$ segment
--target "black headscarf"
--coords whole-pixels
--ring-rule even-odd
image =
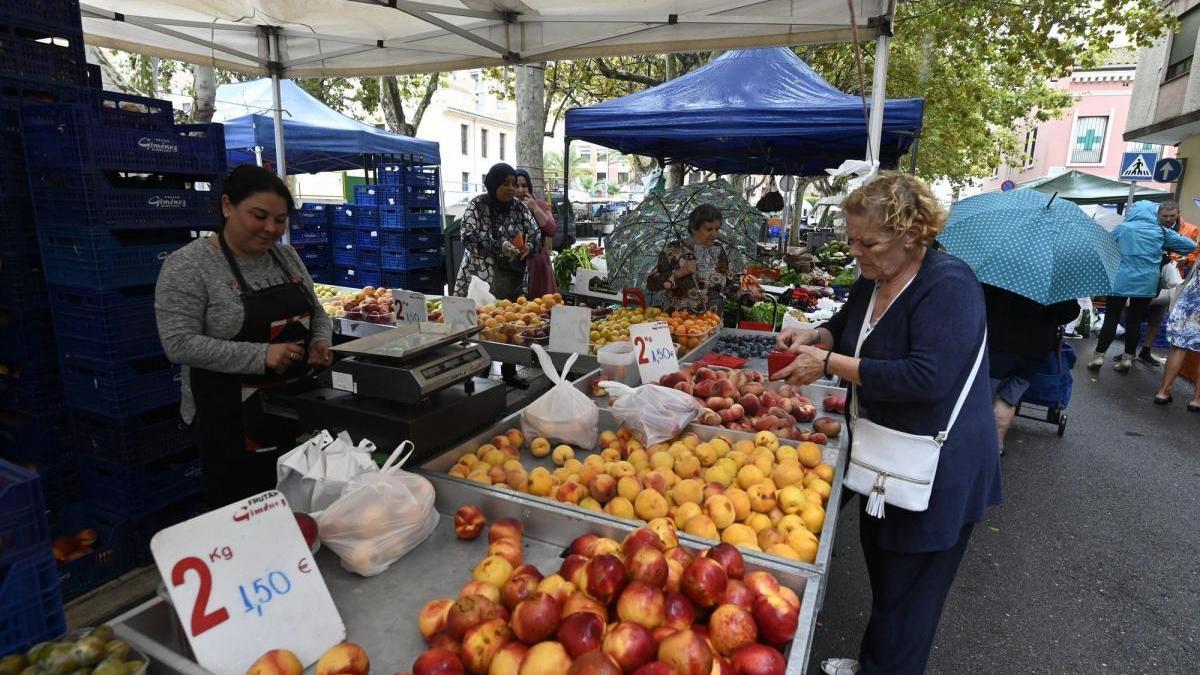
[[[484,183],[489,199],[489,204],[493,212],[501,215],[506,214],[512,205],[514,201],[502,202],[497,199],[497,191],[507,178],[517,174],[516,170],[509,164],[501,162],[494,165],[490,168],[484,179]]]

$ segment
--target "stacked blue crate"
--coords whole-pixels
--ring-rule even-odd
[[[148,561],[149,522],[164,527],[162,512],[180,513],[198,503],[203,486],[195,443],[179,420],[180,371],[164,355],[154,316],[154,285],[163,261],[172,252],[217,223],[220,187],[226,164],[221,125],[176,125],[170,102],[91,90],[75,103],[26,107],[22,111],[22,126],[41,257],[48,286],[66,404],[70,412],[84,502],[65,507],[52,526],[58,534],[89,524],[110,542],[89,566],[64,565],[59,570],[64,593],[74,596],[112,578],[132,565]]]
[[[444,288],[443,260],[438,167],[400,164],[388,164],[380,168],[380,186],[371,186],[374,198],[380,209],[381,249],[381,262],[385,286],[441,294]]]
[[[0,0],[0,199],[4,204],[0,215],[0,315],[0,455],[37,471],[43,481],[45,497],[39,496],[40,508],[56,511],[78,494],[78,478],[70,453],[72,446],[56,350],[43,263],[40,256],[22,137],[20,111],[25,104],[75,102],[82,96],[85,63],[78,1],[50,0],[35,3],[24,0]],[[5,651],[8,609],[0,609],[0,654]]]
[[[333,242],[332,223],[333,205],[318,203],[304,203],[292,216],[289,230],[291,244],[296,250],[314,282],[329,284],[334,283],[332,246]]]
[[[0,655],[22,651],[37,643],[56,638],[67,630],[59,586],[60,571],[50,547],[50,530],[46,517],[38,475],[0,459],[0,541],[4,542],[0,554]],[[87,554],[77,558],[86,565]]]

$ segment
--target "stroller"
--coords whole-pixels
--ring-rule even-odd
[[[1073,379],[1070,371],[1075,365],[1077,359],[1073,347],[1064,341],[1062,329],[1060,329],[1057,349],[1047,354],[1038,373],[1031,378],[1030,385],[1017,407],[1016,416],[1057,425],[1057,434],[1060,438],[1064,435],[1068,417],[1067,409],[1072,393]]]

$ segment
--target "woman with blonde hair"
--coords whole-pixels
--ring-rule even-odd
[[[942,610],[974,525],[1001,496],[998,441],[986,355],[986,313],[982,288],[966,263],[930,246],[945,223],[946,213],[922,180],[906,175],[887,172],[850,194],[843,203],[851,252],[862,272],[842,310],[817,330],[786,330],[776,347],[796,353],[794,361],[771,377],[803,385],[823,377],[836,376],[852,385],[852,433],[858,419],[898,432],[932,438],[949,429],[940,449],[926,510],[916,512],[889,505],[882,517],[860,513],[860,536],[870,580],[873,606],[857,659],[831,659],[822,664],[826,674],[923,673]]]

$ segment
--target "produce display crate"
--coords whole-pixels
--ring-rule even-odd
[[[443,272],[439,269],[426,269],[422,270],[399,272],[384,269],[382,274],[383,278],[382,285],[388,288],[409,290],[441,294],[444,290],[445,281]]]
[[[380,286],[382,283],[381,271],[377,269],[358,269],[335,265],[335,283],[338,285],[352,287]]]
[[[161,354],[163,349],[158,333],[154,308],[154,286],[145,285],[104,292],[78,288],[50,286],[50,298],[54,309],[54,324],[60,351],[68,357],[80,357],[109,363]]]
[[[83,41],[77,18],[75,28],[30,22],[15,23],[0,17],[0,74],[6,77],[57,83],[67,82],[82,86],[86,80],[86,61],[83,50]]]
[[[184,423],[180,416],[178,404],[171,404],[122,419],[114,419],[83,413],[74,413],[70,422],[78,451],[109,461],[127,464],[134,464],[154,461],[172,454],[180,449],[193,446],[196,441],[191,427]]]
[[[67,505],[57,517],[52,530],[52,537],[65,536],[69,537],[86,528],[96,531],[97,538],[92,551],[74,560],[58,562],[58,577],[63,600],[70,600],[108,582],[132,568],[134,564],[131,554],[132,541],[127,519],[91,503],[82,502]]]
[[[408,165],[403,167],[403,184],[408,187],[427,188],[437,189],[439,181],[439,167],[435,166],[420,166]]]
[[[73,445],[69,420],[60,401],[46,408],[26,411],[0,410],[0,447],[4,448],[5,455],[18,460],[37,462],[55,457],[71,449]]]
[[[396,207],[382,207],[380,213],[380,229],[391,231],[400,231],[412,229],[432,229],[440,231],[441,227],[441,217],[437,211],[427,208],[412,209],[405,206]]]
[[[94,290],[111,290],[123,287],[152,284],[156,282],[162,263],[170,253],[187,243],[193,237],[189,231],[170,229],[112,231],[97,229],[84,230],[67,227],[39,227],[39,239],[46,278],[49,283],[67,286],[76,286]]]
[[[380,230],[377,224],[364,224],[356,226],[355,246],[360,250],[378,250],[380,247]]]
[[[26,650],[34,644],[54,638],[66,632],[66,624],[60,592],[56,562],[48,547],[16,558],[0,568],[0,655]]]
[[[333,249],[331,258],[334,265],[349,267],[354,267],[357,263],[357,252],[352,243],[347,245],[339,246]]]
[[[406,229],[399,231],[385,231],[381,233],[381,246],[385,250],[434,249],[441,247],[441,236],[440,231],[434,228],[425,228],[423,229]]]
[[[181,375],[178,367],[168,362],[165,356],[152,356],[114,364],[82,358],[64,358],[60,360],[62,378],[68,407],[111,418],[125,418],[179,401]]]
[[[694,363],[715,350],[720,336],[749,336],[760,337],[764,335],[764,331],[729,328],[722,328],[695,348],[686,353],[680,360],[681,365]],[[822,379],[804,388],[805,394],[820,408],[821,399],[828,393],[834,393],[845,394],[845,389],[836,385],[833,380]],[[764,373],[769,372],[766,358],[753,357],[748,359],[744,367]]]
[[[18,556],[48,548],[50,540],[40,479],[36,473],[0,459],[0,568],[6,567]]]
[[[321,203],[305,203],[292,214],[291,223],[292,230],[303,229],[328,229],[332,224],[334,205]]]
[[[416,229],[421,228],[435,228],[440,232],[442,228],[442,217],[440,213],[426,209],[414,209],[405,214],[404,219],[405,226]]]
[[[359,206],[393,206],[399,204],[405,195],[403,188],[398,186],[374,184],[370,185],[354,185],[354,203]]]
[[[406,271],[437,268],[443,263],[440,250],[409,250],[407,251],[382,251],[382,268],[391,271]]]
[[[406,186],[407,192],[403,204],[411,209],[437,209],[440,205],[440,196],[436,187],[420,186],[411,186]]]
[[[355,229],[361,231],[365,229],[377,229],[379,221],[379,206],[369,205],[354,204],[350,212],[351,222]]]
[[[354,227],[333,226],[332,245],[336,248],[353,247],[356,241],[357,234]]]
[[[330,234],[327,226],[306,226],[302,229],[298,229],[294,224],[290,229],[290,234],[291,244],[295,246],[324,245],[329,242]]]
[[[221,178],[215,175],[197,176],[158,173],[154,174],[92,171],[68,172],[57,170],[33,171],[30,180],[38,221],[42,225],[90,227],[115,229],[158,228],[210,229],[217,220]]]
[[[31,169],[76,171],[97,170],[223,175],[226,167],[223,124],[176,125],[170,129],[154,130],[133,128],[98,114],[95,106],[79,104],[59,104],[47,106],[30,106],[23,109],[22,116],[27,163]]]
[[[203,491],[203,475],[198,452],[195,447],[188,447],[152,461],[135,464],[111,461],[90,455],[79,456],[84,496],[120,515],[134,516],[164,508]]]

